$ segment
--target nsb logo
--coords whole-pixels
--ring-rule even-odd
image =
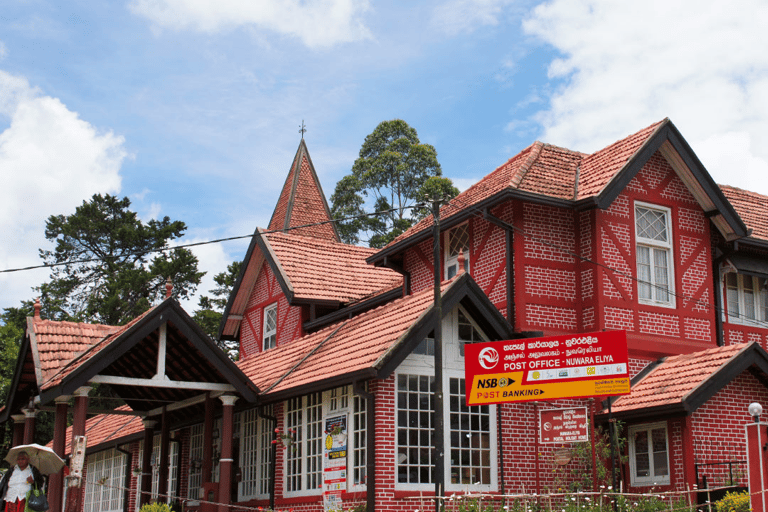
[[[496,366],[499,360],[499,354],[494,348],[490,347],[486,347],[479,352],[478,357],[478,362],[484,369],[489,370]]]

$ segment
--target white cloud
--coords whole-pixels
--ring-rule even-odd
[[[0,270],[41,264],[37,249],[49,246],[44,237],[45,221],[50,215],[71,213],[84,200],[98,192],[117,193],[120,189],[120,167],[127,154],[123,146],[124,139],[109,132],[100,132],[69,109],[58,99],[43,95],[39,89],[31,86],[26,79],[0,70],[0,120],[7,118],[10,122],[0,134],[0,167],[3,177],[3,185],[0,189],[0,230],[3,234],[3,242],[0,246]],[[21,299],[31,298],[31,287],[40,284],[48,275],[46,271],[0,273],[0,307],[17,306]]]
[[[269,30],[282,35],[298,38],[309,48],[329,47],[337,44],[369,38],[371,34],[363,22],[363,15],[369,8],[368,0],[255,0],[251,1],[231,0],[132,0],[129,6],[132,12],[145,17],[161,27],[173,29],[191,29],[209,33],[251,26]]]
[[[499,18],[505,5],[511,0],[451,0],[440,4],[433,11],[431,22],[437,29],[449,35],[456,35],[462,33],[470,33],[480,27],[485,26],[496,26],[499,22]]]
[[[768,4],[758,0],[743,0],[736,3],[667,2],[662,0],[632,2],[553,0],[536,7],[524,23],[525,30],[555,47],[563,55],[551,62],[548,69],[550,78],[561,84],[551,96],[549,108],[537,114],[536,119],[544,128],[543,140],[580,151],[593,151],[664,117],[669,117],[680,130],[716,181],[768,194],[768,55],[765,51],[765,28],[768,24]]]

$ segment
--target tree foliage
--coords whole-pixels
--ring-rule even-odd
[[[441,176],[441,169],[434,146],[420,143],[416,130],[402,120],[397,119],[381,123],[366,137],[350,174],[344,177],[338,183],[331,198],[333,218],[358,217],[337,224],[342,241],[353,244],[359,243],[366,236],[371,247],[382,247],[406,230],[419,218],[419,214],[413,212],[413,206],[424,198],[424,186],[428,179]],[[440,182],[434,182],[428,190],[442,188],[456,196],[458,192],[449,180],[444,179]],[[366,213],[366,208],[375,212],[388,212],[381,215],[360,217]]]
[[[218,340],[218,332],[221,322],[223,312],[233,288],[241,267],[241,261],[235,261],[228,266],[226,271],[218,274],[213,278],[217,286],[209,291],[212,296],[201,295],[199,299],[198,308],[195,312],[193,318],[213,340],[217,341],[218,345],[234,360],[238,355],[238,348],[236,344]]]
[[[170,247],[169,242],[182,236],[187,227],[180,221],[171,221],[168,217],[143,223],[130,208],[130,199],[97,194],[89,201],[85,201],[70,216],[58,215],[49,217],[46,223],[45,237],[56,244],[54,250],[40,250],[41,258],[48,264],[53,265],[50,280],[39,287],[46,318],[118,325],[122,325],[139,315],[165,296],[166,279],[171,277],[174,298],[187,298],[196,288],[205,272],[198,272],[197,259],[188,249]]]

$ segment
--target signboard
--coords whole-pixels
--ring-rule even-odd
[[[347,415],[325,418],[325,434],[323,480],[323,500],[325,512],[342,511],[342,494],[346,489],[347,459]]]
[[[589,440],[588,428],[589,424],[586,407],[578,407],[574,408],[540,410],[540,442],[544,444],[581,442],[585,442]]]
[[[465,344],[465,374],[468,391],[466,396],[467,406],[522,401],[542,401],[570,398],[623,395],[630,392],[626,335],[624,330],[550,337],[521,339],[496,342]]]

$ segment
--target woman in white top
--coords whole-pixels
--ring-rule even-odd
[[[44,484],[44,477],[36,468],[29,463],[29,457],[26,452],[22,451],[17,454],[16,465],[8,470],[0,482],[0,495],[4,501],[4,506],[0,508],[0,512],[24,512],[26,503],[26,498],[27,494],[31,489],[33,484],[37,483],[37,488],[42,488]]]

